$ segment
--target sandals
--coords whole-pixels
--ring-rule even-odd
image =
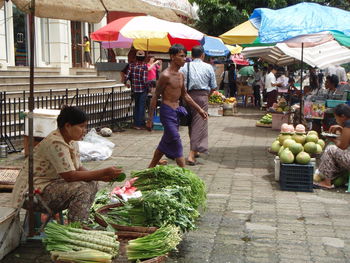
[[[196,162],[190,161],[187,159],[186,160],[186,164],[190,166],[195,166],[196,164]]]
[[[313,183],[313,188],[315,189],[330,190],[335,188],[335,186],[333,185],[327,187],[327,186],[320,185],[319,183]]]

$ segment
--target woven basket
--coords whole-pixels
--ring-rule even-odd
[[[132,232],[145,233],[151,233],[155,232],[158,228],[156,227],[152,227],[132,226],[126,226],[110,223],[111,226],[118,231]],[[106,214],[111,208],[123,206],[123,204],[119,203],[118,204],[106,205],[97,210],[97,212],[94,217],[95,217],[95,221],[100,225],[104,227],[108,226],[107,225],[107,222],[101,217],[97,214]]]
[[[12,189],[15,183],[21,169],[16,167],[0,167],[0,189]]]

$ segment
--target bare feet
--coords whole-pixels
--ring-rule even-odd
[[[168,161],[163,159],[164,160],[160,160],[158,163],[158,165],[167,165],[168,163]]]

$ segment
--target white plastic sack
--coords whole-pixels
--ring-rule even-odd
[[[86,135],[83,140],[78,142],[81,157],[80,158],[82,162],[91,161],[101,160],[105,160],[109,158],[112,154],[115,144],[110,141],[107,139],[97,134],[95,129],[91,129]]]

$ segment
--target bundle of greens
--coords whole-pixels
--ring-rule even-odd
[[[95,250],[87,249],[82,249],[84,250],[76,251],[65,252],[55,251],[50,251],[52,260],[57,261],[71,262],[82,263],[111,263],[112,261],[112,257],[110,254],[103,252]]]
[[[90,213],[94,213],[95,212],[100,208],[104,206],[109,204],[110,202],[110,194],[108,190],[104,188],[105,189],[101,189],[96,193],[94,201],[90,209]]]
[[[127,255],[129,260],[143,259],[156,257],[163,255],[176,248],[180,241],[181,241],[181,237],[179,232],[179,228],[169,225],[159,229],[155,232],[149,235],[129,241],[127,248]]]
[[[198,211],[191,206],[187,198],[188,193],[192,190],[188,187],[173,186],[170,188],[165,188],[158,190],[144,192],[143,197],[130,199],[124,205],[124,206],[113,208],[108,212],[106,216],[101,215],[108,223],[112,223],[120,225],[135,226],[154,226],[159,227],[170,224],[180,227],[182,231],[192,230],[196,228],[195,224],[195,220],[199,215]]]
[[[206,191],[204,182],[195,174],[191,171],[187,169],[168,165],[169,166],[158,166],[151,168],[132,173],[132,177],[137,177],[138,179],[132,184],[139,190],[143,193],[146,191],[156,190],[160,190],[162,188],[170,186],[181,186],[185,187],[188,186],[192,189],[186,193],[186,197],[193,208],[197,209],[201,206],[204,208],[206,199]]]
[[[86,230],[79,228],[69,227],[71,226],[60,225],[56,223],[50,222],[45,228],[45,233],[47,237],[43,241],[48,251],[56,251],[71,252],[89,249],[91,250],[104,252],[110,255],[112,258],[118,255],[119,249],[119,244],[114,233],[105,231]],[[102,262],[100,261],[90,261],[93,262]]]

